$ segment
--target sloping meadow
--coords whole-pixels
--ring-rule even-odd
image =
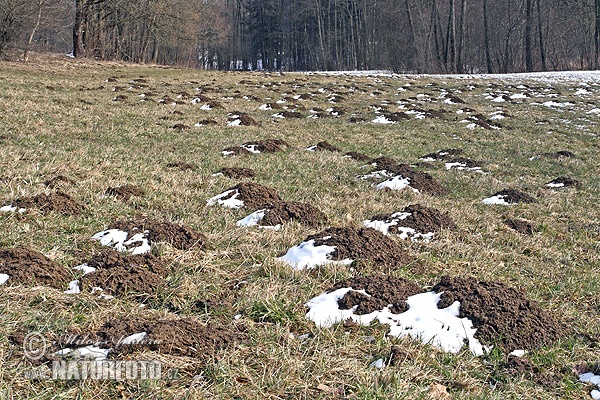
[[[27,64],[2,63],[0,70],[0,302],[4,305],[0,334],[3,378],[0,397],[50,398],[55,396],[130,397],[141,391],[145,397],[286,398],[587,398],[595,387],[598,364],[600,256],[599,174],[600,76],[567,74],[453,78],[385,75],[213,72],[73,60],[41,55]],[[160,360],[164,377],[156,381],[62,381],[31,378],[31,371],[47,375],[53,359]],[[44,357],[30,359],[22,347],[28,332],[39,331],[48,343]]]

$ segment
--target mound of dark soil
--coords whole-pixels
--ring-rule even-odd
[[[453,95],[449,95],[451,96],[447,96],[446,99],[450,101],[451,103],[456,104],[465,104],[465,101],[458,97]]]
[[[359,262],[370,262],[376,265],[396,266],[409,264],[413,260],[405,250],[401,247],[392,239],[378,231],[370,228],[365,228],[357,229],[345,227],[335,228],[331,227],[321,232],[307,237],[305,241],[315,240],[314,247],[324,245],[337,247],[331,255],[331,260],[337,260],[352,259]]]
[[[274,189],[256,183],[246,182],[242,182],[237,185],[227,190],[235,190],[238,194],[237,199],[238,199],[244,202],[244,207],[249,210],[254,211],[263,208],[269,208],[277,203],[282,202],[282,200]],[[236,192],[232,192],[230,196],[234,196]],[[224,200],[230,197],[226,197],[225,197]]]
[[[105,192],[106,195],[116,196],[125,200],[129,200],[132,196],[142,197],[146,194],[144,190],[136,186],[132,185],[123,185],[125,186],[113,187],[109,187]]]
[[[240,335],[226,328],[217,326],[205,325],[191,318],[172,320],[143,321],[126,318],[107,321],[95,335],[110,347],[117,345],[117,351],[127,351],[127,347],[144,348],[166,354],[203,358],[211,358],[217,351],[226,347],[240,339]],[[132,346],[124,345],[118,346],[123,339],[131,335],[142,332],[146,332],[148,336],[141,343]]]
[[[122,95],[118,95],[112,100],[118,102],[122,102],[127,101],[127,97],[128,96],[120,94]]]
[[[498,122],[488,119],[484,116],[481,114],[473,114],[466,119],[470,121],[471,121],[478,126],[479,126],[487,130],[490,130],[500,128],[501,126]]]
[[[524,293],[498,282],[492,282],[478,281],[473,278],[450,277],[444,276],[438,284],[434,286],[433,290],[438,293],[443,292],[437,308],[444,308],[450,306],[455,300],[461,303],[459,317],[469,318],[477,330],[475,335],[483,344],[500,346],[505,353],[509,353],[514,350],[530,350],[554,343],[558,339],[567,333],[566,327],[559,323],[553,315],[540,307],[538,303],[527,298]]]
[[[522,234],[531,235],[533,234],[534,230],[534,229],[531,223],[525,220],[519,219],[507,219],[503,221],[503,223],[512,229]]]
[[[511,204],[522,203],[534,203],[538,201],[529,195],[521,191],[513,189],[506,189],[496,193],[492,196],[504,196],[504,201]]]
[[[61,175],[58,175],[54,177],[45,181],[44,183],[47,187],[52,188],[58,187],[64,185],[71,185],[76,186],[77,184],[75,181],[65,176]]]
[[[403,112],[394,112],[390,113],[385,113],[384,115],[387,120],[394,122],[401,122],[399,121],[410,119],[409,115]]]
[[[460,157],[456,158],[452,158],[447,160],[446,162],[449,163],[459,163],[464,168],[481,168],[481,163],[477,161],[472,160],[468,158]]]
[[[575,154],[569,151],[565,150],[561,150],[553,153],[550,152],[541,154],[542,157],[557,158],[555,159],[562,158],[574,158]]]
[[[110,225],[108,229],[118,229],[124,231],[129,232],[129,237],[141,232],[148,231],[147,237],[150,242],[166,242],[178,249],[183,250],[187,250],[193,247],[202,248],[206,245],[206,237],[199,233],[188,227],[164,221],[164,222],[147,219],[133,219],[135,220],[118,221]]]
[[[200,126],[214,126],[218,125],[217,121],[210,119],[205,119],[200,121],[195,125]]]
[[[189,130],[190,128],[191,127],[185,124],[178,123],[178,124],[173,125],[172,128],[173,129],[181,131]]]
[[[442,186],[428,173],[414,170],[408,164],[400,164],[393,168],[387,170],[397,176],[399,175],[405,178],[409,178],[409,186],[420,191],[418,192],[427,193],[433,195],[444,195],[448,193],[448,190]]]
[[[181,170],[196,170],[196,166],[195,166],[191,164],[178,161],[176,162],[171,162],[166,164],[166,167],[171,168],[177,168]]]
[[[69,275],[67,270],[55,262],[49,259],[41,253],[24,247],[16,247],[12,248],[0,248],[0,274],[10,275],[6,284],[20,284],[28,286],[43,285],[64,290],[69,282]]]
[[[372,160],[372,158],[364,154],[357,152],[348,152],[343,155],[346,157],[348,157],[353,159],[357,161],[364,161],[371,162]]]
[[[417,232],[423,234],[433,232],[438,232],[443,228],[455,229],[456,225],[447,212],[443,213],[436,209],[423,206],[419,204],[414,204],[406,207],[400,212],[412,214],[404,219],[398,221],[398,225],[393,225],[389,227],[389,233],[398,233],[398,226],[412,228]],[[399,219],[392,216],[395,212],[390,214],[383,214],[372,217],[371,220],[376,220],[388,222]]]
[[[565,177],[558,177],[547,183],[546,182],[546,186],[557,187],[580,187],[581,185],[579,181],[571,178]]]
[[[451,157],[456,156],[457,156],[463,153],[463,149],[448,148],[450,149],[443,149],[436,152],[430,153],[427,154],[419,158],[424,159],[445,160]]]
[[[296,111],[292,111],[284,110],[275,114],[275,116],[286,119],[296,119],[303,118],[303,117],[302,113]]]
[[[266,103],[264,108],[267,109],[276,110],[278,110],[282,109],[282,106],[278,105],[280,104],[269,102],[271,103]]]
[[[27,209],[32,208],[36,208],[42,212],[55,211],[62,214],[69,215],[79,215],[85,208],[68,195],[62,192],[57,191],[48,195],[44,194],[29,198],[25,197],[16,199],[12,204],[14,207]]]
[[[265,212],[263,219],[260,221],[259,225],[266,226],[275,226],[292,220],[310,226],[316,226],[327,221],[326,217],[322,212],[312,205],[298,202],[277,202]]]
[[[316,146],[312,146],[309,148],[315,151],[324,151],[337,152],[341,152],[341,150],[337,147],[333,145],[326,141],[319,141]]]
[[[334,291],[341,288],[351,288],[355,290],[363,290],[371,296],[369,296],[356,292],[348,292],[345,296],[338,300],[339,309],[351,309],[356,306],[355,314],[360,315],[368,314],[374,311],[381,310],[389,305],[390,312],[398,314],[407,311],[409,307],[406,302],[407,298],[422,291],[419,286],[403,278],[398,278],[382,275],[369,276],[352,278],[337,283],[326,292]]]
[[[229,178],[239,179],[240,178],[251,178],[255,176],[255,171],[251,169],[247,168],[233,167],[225,167],[216,172],[220,173]]]
[[[258,126],[258,123],[251,117],[246,113],[240,112],[231,112],[228,118],[229,123],[240,120],[239,121],[238,125],[245,126]]]
[[[383,156],[385,157],[374,158],[376,159],[372,159],[367,163],[370,165],[374,166],[376,170],[385,170],[389,171],[393,170],[398,167],[399,163],[395,160],[391,158],[387,157]]]
[[[242,146],[253,146],[262,153],[271,153],[283,151],[290,147],[289,143],[283,140],[279,139],[267,139],[265,140],[253,141],[247,142],[242,144]]]
[[[233,147],[228,147],[223,149],[222,152],[223,154],[235,156],[242,155],[251,154],[251,152],[245,148],[238,146],[231,146]]]

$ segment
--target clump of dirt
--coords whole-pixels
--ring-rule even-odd
[[[127,97],[128,96],[120,94],[122,95],[117,95],[113,100],[113,101],[118,102],[122,102],[127,101]]]
[[[443,228],[456,229],[456,225],[447,212],[443,213],[436,209],[423,206],[419,204],[414,204],[404,208],[400,213],[410,213],[409,217],[399,220],[397,225],[389,226],[388,233],[399,233],[398,227],[405,227],[414,229],[416,232],[424,234],[432,232],[438,232]],[[390,222],[399,218],[392,216],[397,213],[383,214],[372,217],[371,220],[376,220]]]
[[[419,192],[427,193],[433,195],[444,195],[448,193],[448,190],[442,186],[428,173],[414,170],[408,164],[399,164],[397,167],[389,170],[387,170],[395,175],[399,175],[405,178],[409,178],[409,186],[420,191]]]
[[[19,208],[26,208],[24,209],[34,208],[38,209],[42,212],[54,211],[66,215],[78,215],[82,213],[85,207],[77,203],[72,197],[62,192],[58,191],[48,195],[44,194],[41,194],[37,196],[28,198],[28,197],[19,198],[12,202],[12,206]]]
[[[283,108],[279,105],[279,104],[271,102],[267,103],[266,103],[263,108],[264,109],[269,110],[267,109],[275,110],[279,110]]]
[[[178,123],[179,124],[175,124],[172,128],[173,129],[181,131],[189,130],[190,128],[189,126],[184,124]]]
[[[41,253],[21,246],[12,248],[0,248],[0,273],[8,275],[10,279],[5,283],[11,285],[13,283],[27,285],[44,285],[64,290],[69,282],[69,275],[67,270]]]
[[[315,207],[309,204],[297,202],[277,202],[265,212],[263,219],[260,221],[259,225],[266,226],[275,226],[293,220],[309,226],[317,226],[327,220],[326,216],[319,210]]]
[[[235,124],[243,126],[258,126],[258,123],[251,117],[246,113],[241,112],[237,112],[233,111],[235,112],[229,113],[229,115],[228,120],[231,125]]]
[[[236,167],[225,167],[216,172],[222,174],[229,178],[239,179],[240,178],[251,178],[255,176],[255,172],[253,169]]]
[[[503,367],[511,376],[516,377],[524,376],[529,379],[540,385],[552,388],[558,387],[560,384],[561,378],[555,374],[549,371],[544,371],[537,367],[529,360],[525,358],[513,356],[509,356]]]
[[[343,155],[343,156],[351,158],[354,160],[363,162],[364,161],[368,162],[372,161],[372,158],[364,154],[357,152],[348,152]]]
[[[551,152],[544,153],[539,156],[553,158],[559,159],[557,158],[575,158],[575,154],[569,151],[565,150],[561,150],[553,153]]]
[[[447,149],[443,149],[436,152],[430,153],[427,154],[419,158],[423,159],[444,160],[445,160],[451,157],[460,155],[464,152],[463,151],[462,149],[453,148],[449,148]]]
[[[144,348],[166,354],[202,358],[210,358],[218,351],[232,344],[240,339],[240,335],[226,328],[212,325],[204,325],[191,318],[172,320],[158,320],[154,321],[142,320],[135,320],[128,318],[122,318],[107,321],[96,334],[100,341],[111,347],[116,347],[118,352],[126,352],[128,347],[137,349]],[[133,345],[125,345],[120,342],[128,336],[146,331],[147,336],[141,343]]]
[[[387,157],[383,156],[385,157],[374,158],[376,159],[371,159],[368,163],[368,164],[373,166],[378,170],[385,170],[390,171],[398,167],[399,163],[395,160],[391,158]]]
[[[210,119],[205,119],[200,121],[195,125],[200,126],[214,126],[218,125],[217,121]]]
[[[254,211],[263,208],[269,208],[278,203],[283,201],[273,189],[260,184],[249,182],[242,182],[237,185],[227,190],[234,190],[230,196],[231,197],[238,193],[237,199],[243,201],[246,209]],[[222,199],[225,200],[229,197],[226,197]]]
[[[487,118],[481,114],[473,114],[467,118],[467,120],[472,121],[474,124],[479,126],[487,130],[497,129],[501,127],[501,126],[497,121],[493,121]]]
[[[115,196],[121,198],[125,200],[129,200],[132,196],[142,197],[146,194],[144,190],[136,186],[132,185],[123,185],[125,186],[113,187],[109,187],[105,192],[106,195]]]
[[[337,147],[333,145],[326,141],[321,141],[317,143],[317,145],[311,147],[311,149],[313,149],[316,151],[324,151],[337,152],[341,152],[341,150]]]
[[[464,168],[481,168],[481,163],[477,161],[472,160],[468,158],[460,157],[456,158],[452,158],[447,160],[446,162],[449,163],[457,163],[461,164]]]
[[[349,120],[349,122],[354,123],[358,123],[367,122],[368,120],[367,118],[359,116],[352,116]]]
[[[54,188],[60,186],[64,184],[76,186],[77,182],[63,175],[58,175],[54,177],[45,181],[44,185],[50,188]]]
[[[503,221],[503,223],[512,229],[522,234],[528,235],[532,235],[534,233],[534,229],[531,223],[525,220],[519,219],[510,219],[510,218]]]
[[[504,201],[511,204],[522,203],[535,203],[538,201],[526,193],[515,189],[505,189],[494,194],[492,197],[497,196],[504,196]]]
[[[212,109],[224,109],[224,107],[220,102],[213,100],[209,101],[205,104],[205,105]]]
[[[447,96],[446,99],[447,100],[451,103],[456,104],[465,104],[465,101],[458,97],[453,95],[449,95],[451,96]]]
[[[196,170],[196,166],[195,166],[191,164],[178,161],[176,162],[171,162],[166,164],[166,167],[171,168],[177,168],[181,170]]]
[[[394,122],[401,122],[399,121],[410,119],[409,115],[403,112],[394,112],[390,113],[385,113],[384,115],[387,120]]]
[[[287,119],[296,119],[303,118],[303,117],[302,113],[296,111],[292,111],[284,110],[275,114],[276,117]]]
[[[254,148],[262,153],[271,153],[284,151],[291,146],[285,140],[277,139],[267,139],[265,140],[253,141],[247,142],[241,145],[247,147],[254,146]]]
[[[477,330],[475,337],[485,344],[499,346],[506,354],[516,350],[530,350],[554,343],[558,339],[568,333],[565,326],[558,322],[555,316],[540,307],[538,303],[527,298],[524,293],[499,282],[478,281],[473,278],[450,277],[444,276],[438,284],[433,287],[433,291],[438,293],[443,292],[437,308],[444,308],[449,306],[455,301],[461,302],[459,317],[470,319]]]
[[[223,148],[222,153],[225,154],[234,156],[251,154],[251,152],[247,149],[243,147],[237,146],[233,146],[231,147]]]
[[[360,315],[368,314],[375,311],[380,310],[390,305],[389,310],[393,313],[399,314],[408,310],[407,297],[423,292],[418,285],[403,278],[399,278],[383,275],[375,275],[373,276],[357,277],[349,279],[337,283],[330,289],[326,291],[329,292],[342,288],[351,288],[355,290],[363,290],[371,296],[369,296],[353,291],[348,292],[345,296],[338,300],[339,307],[344,310],[351,309],[356,306],[355,314]]]
[[[324,245],[331,246],[335,246],[335,250],[331,255],[331,260],[338,260],[351,259],[360,262],[370,262],[379,266],[392,266],[405,265],[411,262],[412,259],[405,250],[401,247],[392,239],[380,232],[370,228],[365,228],[357,229],[346,227],[333,227],[308,237],[304,241],[314,240],[314,247]]]
[[[165,221],[157,221],[149,219],[133,219],[135,220],[118,221],[110,225],[108,229],[117,229],[128,232],[130,237],[138,233],[148,231],[147,237],[150,242],[166,242],[178,249],[183,250],[188,250],[193,247],[200,248],[204,248],[207,240],[205,236],[188,227]]]
[[[560,177],[556,178],[546,184],[546,186],[553,187],[577,187],[577,188],[581,186],[580,182],[578,180],[566,177]]]

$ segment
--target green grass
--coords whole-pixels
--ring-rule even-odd
[[[583,100],[572,95],[571,86],[553,85],[562,95],[556,100],[576,103],[574,110],[555,110],[529,103],[550,100],[546,97],[501,105],[511,117],[501,120],[502,130],[467,130],[456,110],[466,105],[487,116],[499,106],[482,97],[488,82],[420,77],[334,77],[302,74],[226,73],[64,59],[42,55],[27,64],[0,63],[0,206],[20,196],[32,196],[50,191],[42,182],[60,174],[78,182],[61,188],[86,207],[84,214],[70,217],[33,211],[20,215],[0,214],[0,246],[27,245],[67,267],[73,266],[79,252],[90,254],[94,247],[89,238],[115,220],[142,215],[184,224],[208,235],[208,250],[178,251],[164,244],[157,251],[163,259],[182,266],[169,277],[169,283],[144,310],[131,297],[104,302],[89,294],[70,296],[49,288],[8,287],[0,289],[1,398],[245,398],[352,398],[361,399],[428,398],[434,383],[446,386],[452,399],[497,399],[586,398],[588,390],[570,371],[574,364],[598,362],[598,351],[586,337],[597,338],[600,332],[599,256],[600,190],[597,117],[585,113],[593,105],[600,107],[596,96]],[[427,288],[445,274],[499,281],[521,289],[571,326],[577,335],[526,357],[539,368],[553,372],[560,378],[557,387],[544,387],[525,376],[511,375],[502,367],[506,357],[496,352],[477,359],[468,352],[447,354],[409,339],[387,339],[385,326],[319,329],[304,317],[304,303],[334,283],[353,274],[344,266],[327,266],[311,271],[294,272],[274,259],[315,231],[292,222],[279,231],[237,228],[235,223],[245,212],[205,206],[206,200],[239,182],[210,175],[226,165],[252,168],[258,173],[254,181],[275,188],[284,199],[312,203],[328,216],[330,226],[359,225],[366,218],[417,203],[448,211],[459,227],[455,232],[446,231],[430,244],[403,243],[420,264],[384,272],[412,280]],[[132,355],[138,359],[160,359],[164,369],[177,368],[176,380],[156,382],[68,382],[26,379],[23,374],[30,368],[8,336],[19,328],[43,331],[53,338],[73,329],[93,330],[117,316],[173,317],[168,304],[203,322],[221,324],[243,332],[248,339],[206,361],[147,352]],[[440,162],[424,168],[451,192],[440,198],[406,192],[382,192],[356,177],[365,171],[360,164],[331,153],[310,153],[303,149],[324,139],[343,149],[415,163],[425,153],[451,147],[463,148],[465,156],[483,162],[486,175],[461,171],[446,171]],[[389,126],[348,122],[351,112],[374,116],[368,107],[385,99],[395,101],[422,93],[437,97],[440,87],[457,94],[467,105],[425,104],[421,107],[449,110],[444,119],[410,120]],[[347,100],[337,105],[349,112],[340,118],[288,120],[270,118],[275,111],[259,111],[261,103],[240,98],[252,94],[266,102],[311,91],[316,99],[298,103],[305,107],[331,108],[320,87],[337,88]],[[248,141],[269,138],[286,139],[293,148],[287,152],[223,159],[220,149]],[[194,95],[196,86],[209,89],[202,93],[224,104],[225,110],[201,111],[198,105],[156,105],[158,98],[184,91]],[[540,200],[537,204],[503,207],[482,205],[479,200],[509,186],[523,190]],[[141,102],[137,95],[147,89],[114,93],[112,89],[142,75],[156,94],[155,101]],[[102,196],[108,186],[139,185],[148,195],[126,201]],[[392,344],[400,344],[410,356],[408,361],[379,370],[368,366],[379,357],[388,360]],[[529,219],[540,232],[522,237],[501,224],[504,217]],[[227,111],[246,111],[261,124],[257,127],[225,127]],[[581,181],[580,190],[548,190],[542,185],[561,174]],[[229,298],[228,307],[207,312],[193,306],[197,300]],[[531,156],[561,150],[572,150],[577,158],[528,160]],[[176,160],[196,165],[195,171],[165,167]],[[219,126],[194,128],[193,124],[208,117],[219,121]],[[192,127],[182,132],[171,128],[178,122]],[[117,94],[127,94],[127,102],[112,101]],[[109,76],[118,76],[119,83],[105,83]],[[280,87],[262,87],[269,82],[282,82]],[[254,81],[256,85],[238,84],[243,79]],[[395,90],[409,82],[406,93]],[[369,96],[375,89],[383,93],[378,97]],[[361,274],[378,271],[368,266]]]

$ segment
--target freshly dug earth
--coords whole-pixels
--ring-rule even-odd
[[[536,199],[525,193],[521,191],[513,189],[506,189],[496,193],[491,197],[498,196],[505,196],[504,199],[507,203],[515,204],[518,203],[537,203]]]
[[[223,327],[211,325],[206,326],[191,318],[172,320],[143,321],[126,318],[107,321],[96,334],[100,341],[111,347],[115,346],[125,337],[138,333],[145,332],[149,335],[141,343],[131,346],[125,345],[117,346],[117,351],[126,351],[127,347],[144,348],[166,354],[202,358],[210,358],[218,351],[232,344],[240,338],[240,334]]]
[[[373,165],[376,169],[377,170],[385,170],[389,171],[393,170],[398,167],[399,163],[395,160],[391,158],[387,157],[378,157],[380,158],[371,159],[368,163],[369,165]]]
[[[360,315],[368,314],[377,310],[381,310],[390,304],[390,311],[397,314],[405,312],[409,309],[406,299],[411,296],[423,292],[418,285],[403,278],[399,278],[383,275],[369,276],[352,278],[336,283],[331,289],[326,290],[329,292],[342,288],[351,288],[355,290],[363,290],[371,296],[369,297],[357,292],[350,291],[342,298],[338,302],[340,309],[352,309],[355,305],[357,307],[354,313]]]
[[[553,184],[557,185],[562,184],[563,186],[561,187],[580,187],[580,182],[577,180],[571,178],[565,177],[558,177],[547,183],[546,185]]]
[[[459,316],[469,318],[477,329],[476,336],[483,344],[500,346],[505,353],[509,353],[514,350],[530,350],[554,343],[558,339],[567,334],[567,329],[550,313],[540,307],[538,303],[527,298],[524,293],[498,282],[477,281],[473,278],[450,277],[444,276],[438,284],[433,287],[434,292],[443,292],[437,308],[444,308],[450,306],[455,300],[461,303]]]
[[[125,186],[113,187],[109,187],[104,193],[108,195],[113,195],[117,197],[121,198],[125,200],[129,200],[132,196],[142,197],[146,194],[144,190],[136,186],[132,185],[123,185]]]
[[[567,150],[562,150],[552,153],[544,153],[540,155],[544,157],[555,158],[574,158],[575,154]]]
[[[16,199],[11,205],[18,208],[26,208],[24,209],[34,208],[38,209],[42,212],[54,211],[66,215],[77,215],[84,211],[84,206],[81,205],[68,195],[62,192],[58,191],[48,195],[44,194],[29,198],[25,197]]]
[[[482,166],[480,162],[475,161],[468,158],[460,157],[456,158],[447,159],[446,163],[458,163],[463,164],[465,168],[479,168]]]
[[[254,211],[263,208],[270,208],[276,203],[281,202],[282,200],[274,189],[258,184],[249,182],[242,182],[237,185],[227,190],[236,190],[239,194],[237,198],[238,199],[244,202],[244,207],[249,210]],[[230,196],[236,195],[233,191]],[[224,200],[228,198],[223,198]]]
[[[463,149],[448,148],[450,149],[443,149],[437,152],[427,154],[421,157],[423,159],[432,158],[430,159],[439,160],[445,160],[451,157],[457,156],[463,153]]]
[[[399,233],[397,226],[411,228],[417,232],[423,234],[433,232],[438,232],[443,228],[455,229],[456,225],[447,213],[443,213],[436,209],[423,206],[419,204],[414,204],[404,208],[401,212],[406,213],[410,213],[411,215],[399,221],[397,225],[393,225],[389,227],[388,232],[394,234]],[[393,213],[388,214],[376,215],[370,219],[375,220],[390,222],[398,217],[392,217]]]
[[[154,294],[157,290],[166,284],[165,277],[170,269],[158,258],[150,254],[136,255],[127,255],[111,249],[104,249],[87,262],[88,266],[96,268],[94,272],[84,275],[81,279],[82,285],[89,290],[95,287],[100,287],[108,294],[115,296],[122,296],[133,292],[144,298]]]
[[[44,184],[45,185],[50,188],[54,188],[63,185],[77,185],[77,183],[73,180],[63,175],[58,175],[54,177],[45,181]]]
[[[242,146],[255,146],[256,149],[262,153],[270,153],[284,151],[291,146],[285,140],[277,139],[265,139],[267,140],[252,141],[244,143]]]
[[[315,240],[314,247],[324,245],[337,247],[331,255],[332,260],[338,260],[351,259],[360,262],[370,262],[379,266],[397,266],[409,264],[413,260],[405,250],[401,247],[392,239],[380,232],[370,228],[365,228],[357,229],[346,227],[332,227],[321,232],[307,237],[305,241]],[[326,239],[322,238],[330,237]]]
[[[407,164],[400,164],[395,167],[387,170],[395,175],[400,175],[405,178],[409,178],[409,186],[423,193],[427,193],[431,195],[444,195],[448,193],[448,190],[442,186],[428,173],[414,170]]]
[[[166,164],[166,167],[171,168],[177,168],[181,170],[195,170],[196,168],[197,167],[191,164],[178,161],[176,162],[171,162]]]
[[[266,226],[275,226],[292,220],[310,226],[317,226],[322,223],[326,222],[327,218],[322,212],[312,205],[298,202],[277,202],[265,212],[263,219],[260,221],[259,225]]]
[[[66,268],[49,259],[41,253],[21,246],[12,248],[0,248],[0,273],[9,275],[9,279],[4,285],[19,284],[30,286],[43,285],[64,290],[69,282],[69,274]]]
[[[247,168],[233,167],[225,167],[216,172],[220,173],[229,178],[251,178],[255,176],[255,171],[251,169]]]
[[[181,250],[188,250],[193,247],[202,248],[206,245],[206,237],[199,233],[188,227],[164,221],[164,222],[147,219],[135,219],[126,221],[118,221],[110,225],[108,229],[117,229],[129,232],[130,237],[140,232],[149,231],[147,238],[152,242],[166,242],[170,244],[174,247]]]
[[[364,154],[357,152],[348,152],[343,155],[349,157],[357,161],[365,161],[369,162],[373,159],[372,158]]]
[[[333,145],[326,141],[321,141],[316,144],[314,151],[324,151],[337,152],[341,152],[341,150],[337,147]]]
[[[506,219],[503,223],[512,229],[522,234],[531,235],[532,235],[534,231],[532,224],[525,220],[519,219]]]

